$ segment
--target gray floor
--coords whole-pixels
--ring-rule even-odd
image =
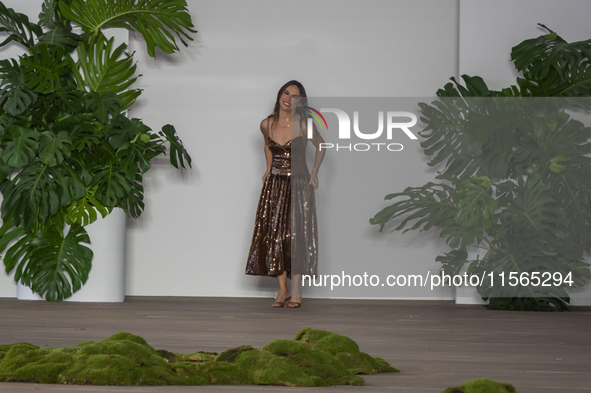
[[[560,393],[591,392],[591,308],[574,308],[571,312],[555,313],[507,312],[488,311],[480,306],[458,306],[450,302],[407,301],[341,300],[310,299],[299,309],[271,309],[271,299],[206,298],[147,298],[133,297],[120,304],[22,301],[10,299],[0,299],[0,344],[23,342],[52,347],[73,346],[84,341],[100,341],[117,332],[127,331],[144,337],[153,347],[179,353],[189,353],[201,350],[219,352],[229,348],[246,344],[259,348],[277,338],[291,339],[301,328],[310,327],[333,331],[350,337],[358,343],[362,351],[386,359],[402,373],[363,376],[367,384],[362,387],[301,388],[283,388],[268,386],[144,387],[113,387],[49,385],[13,383],[0,383],[1,392],[168,392],[301,392],[351,391],[355,392],[439,392],[474,378],[485,377],[513,383],[519,393],[552,392]]]

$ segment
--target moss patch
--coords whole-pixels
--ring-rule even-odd
[[[372,357],[359,351],[357,344],[349,338],[325,331],[307,328],[298,333],[295,340],[275,340],[259,350],[247,345],[230,349],[221,353],[199,352],[188,354],[177,354],[164,350],[155,350],[141,337],[128,333],[120,333],[100,342],[84,342],[75,347],[65,348],[42,348],[24,343],[0,346],[0,382],[24,382],[103,385],[184,385],[239,384],[298,386],[364,385],[363,379],[355,375],[359,373],[368,374],[397,371],[382,359]]]
[[[511,384],[507,383],[503,383],[488,379],[485,378],[481,379],[475,379],[470,381],[463,385],[455,387],[451,387],[445,390],[444,393],[517,393],[515,389]]]
[[[352,374],[372,374],[384,372],[398,372],[400,371],[392,367],[384,360],[378,357],[372,357],[365,353],[360,352],[358,345],[354,341],[347,337],[332,332],[307,328],[302,330],[296,335],[295,340],[311,345],[313,349],[326,353],[340,360]]]

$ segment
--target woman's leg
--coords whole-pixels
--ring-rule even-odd
[[[298,306],[301,304],[302,298],[302,275],[300,274],[296,274],[292,275],[292,293],[291,291],[292,296],[288,304],[288,307]]]
[[[277,276],[277,277],[279,284],[279,293],[277,296],[273,305],[280,304],[282,306],[286,299],[290,297],[290,294],[287,287],[287,272],[284,271],[281,275]]]

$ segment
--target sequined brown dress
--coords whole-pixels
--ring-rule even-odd
[[[277,277],[286,271],[289,278],[293,274],[317,275],[317,227],[314,190],[309,184],[310,178],[305,159],[306,138],[299,136],[281,146],[268,137],[268,146],[273,156],[272,167],[269,176],[263,186],[258,205],[253,236],[246,266],[245,274]]]

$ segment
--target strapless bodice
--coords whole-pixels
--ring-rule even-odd
[[[269,137],[268,138],[268,146],[272,153],[273,159],[272,163],[271,174],[288,176],[305,175],[309,175],[308,169],[306,164],[305,155],[305,150],[307,141],[303,136],[299,136],[281,145],[279,144]]]

